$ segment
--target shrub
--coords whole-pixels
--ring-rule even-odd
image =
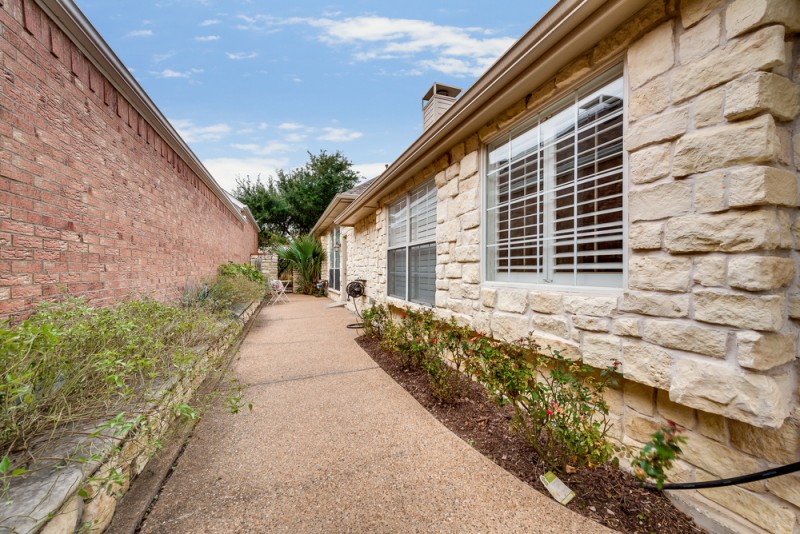
[[[682,432],[673,421],[667,421],[668,426],[663,427],[652,435],[651,439],[639,453],[632,458],[632,465],[634,476],[640,480],[651,479],[655,480],[658,489],[662,489],[664,484],[668,477],[666,473],[672,466],[675,460],[682,452],[680,445],[686,442],[687,437],[678,435]]]
[[[221,276],[234,276],[239,275],[243,276],[249,280],[254,282],[263,283],[264,281],[264,277],[262,273],[254,267],[249,264],[237,264],[230,262],[226,264],[221,264],[218,268],[218,274]]]
[[[215,310],[229,309],[233,306],[263,299],[266,291],[266,287],[263,282],[254,281],[245,275],[241,274],[219,275],[210,287],[208,291],[207,303]]]

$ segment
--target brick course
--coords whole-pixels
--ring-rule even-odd
[[[39,301],[53,298],[65,292],[82,294],[99,304],[109,304],[133,292],[165,300],[179,296],[187,282],[213,275],[218,264],[229,261],[247,262],[257,246],[257,229],[232,212],[191,169],[98,68],[32,0],[8,0],[0,4],[0,224],[0,318],[25,314]]]

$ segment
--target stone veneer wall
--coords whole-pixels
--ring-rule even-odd
[[[374,215],[357,224],[348,251],[348,272],[368,279],[367,295],[380,302],[402,306],[406,303],[386,298],[386,206],[401,193],[432,177],[438,186],[436,314],[444,318],[452,316],[481,332],[510,341],[533,331],[541,341],[599,368],[621,360],[625,381],[608,395],[617,442],[639,448],[666,419],[674,420],[688,431],[685,455],[673,472],[672,481],[705,480],[744,474],[800,460],[797,339],[800,304],[797,281],[800,222],[797,217],[797,170],[800,165],[800,85],[799,51],[800,4],[794,0],[661,0],[654,2],[590,50],[573,59],[551,79],[487,125],[452,148],[388,199]],[[567,293],[481,283],[481,147],[485,141],[610,65],[623,61],[626,65],[628,181],[628,284],[616,294]],[[707,514],[736,531],[798,532],[800,512],[800,475],[790,475],[744,486],[676,493],[672,495],[697,517]]]

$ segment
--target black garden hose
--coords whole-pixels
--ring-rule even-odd
[[[742,476],[710,481],[664,484],[661,489],[664,490],[675,490],[698,489],[722,487],[769,479],[778,476],[795,472],[800,471],[800,461],[794,463]],[[660,489],[652,483],[644,483],[643,486],[649,489]]]
[[[346,289],[346,294],[348,295],[348,299],[352,297],[356,314],[359,318],[363,318],[357,308],[357,303],[356,299],[364,295],[365,287],[365,280],[357,279],[347,284]],[[365,325],[363,321],[346,325],[348,329],[363,329]]]

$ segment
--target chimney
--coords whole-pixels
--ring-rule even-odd
[[[423,123],[423,132],[435,123],[455,102],[457,96],[461,91],[461,89],[437,83],[434,83],[422,99]]]

